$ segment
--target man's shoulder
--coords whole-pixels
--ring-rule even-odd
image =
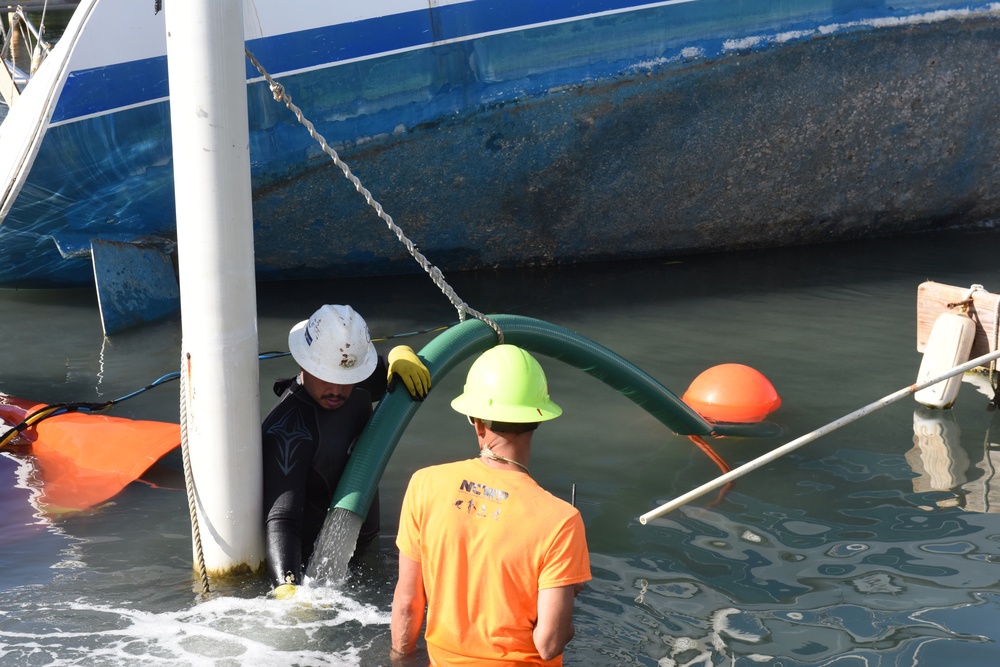
[[[568,515],[579,512],[571,503],[570,503],[551,492],[540,485],[536,485],[537,493],[536,502],[541,505],[545,505],[548,511],[557,512]]]
[[[467,473],[475,460],[462,460],[432,465],[421,468],[415,471],[412,476],[413,481],[418,481],[428,479],[435,479],[456,474],[460,474]]]
[[[445,473],[467,468],[472,461],[467,460],[459,460],[426,466],[417,470],[415,474],[430,475]]]
[[[307,412],[312,409],[311,400],[304,400],[303,395],[308,399],[308,395],[301,385],[296,384],[291,386],[288,390],[284,392],[279,400],[265,417],[263,421],[263,427],[265,431],[272,424],[281,419],[290,412]]]
[[[285,378],[280,378],[273,383],[272,389],[275,395],[279,397],[283,396],[287,391],[297,385],[297,377],[295,376]]]

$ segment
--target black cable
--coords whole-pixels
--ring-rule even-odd
[[[84,412],[89,414],[104,411],[121,402],[134,397],[166,382],[180,378],[180,372],[173,372],[162,376],[146,386],[115,399],[101,403],[84,402],[58,403],[44,406],[26,417],[22,422],[0,436],[0,448],[7,446],[14,437],[43,420],[50,417],[71,412]],[[371,339],[375,341],[382,341],[408,337],[444,330],[458,323],[455,322],[447,325],[437,326],[417,331],[394,334],[381,338]],[[291,355],[286,351],[272,351],[258,354],[258,360],[268,360]]]

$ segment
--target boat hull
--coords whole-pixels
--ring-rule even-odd
[[[727,21],[709,18],[717,4],[706,0],[646,8],[447,41],[481,27],[430,23],[443,42],[379,56],[351,51],[340,55],[337,66],[321,67],[280,38],[249,40],[248,46],[267,68],[274,64],[288,93],[426,256],[443,270],[633,258],[829,241],[977,223],[1000,217],[998,121],[992,101],[1000,97],[1000,77],[992,66],[1000,25],[992,12],[904,21],[893,27],[853,20],[865,12],[888,12],[878,3],[842,3],[854,13],[820,12],[820,3],[792,2],[787,16],[764,13],[759,2],[740,3],[744,11]],[[81,90],[88,78],[70,76],[64,92],[76,102],[60,102],[24,188],[0,228],[0,284],[78,284],[93,281],[88,246],[91,238],[148,242],[170,249],[174,233],[170,130],[165,58],[152,57],[105,71],[147,83],[120,95],[130,104],[110,110]],[[419,270],[404,248],[263,82],[248,86],[257,272],[261,279],[399,273]],[[824,19],[841,21],[830,36],[817,27]],[[473,2],[449,5],[453,24],[464,16],[458,9]],[[768,37],[736,45],[732,40],[750,33]],[[803,28],[807,37],[792,38],[778,28]],[[366,27],[387,30],[388,19]]]

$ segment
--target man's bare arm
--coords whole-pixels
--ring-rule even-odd
[[[394,655],[406,655],[414,651],[423,622],[426,600],[420,563],[400,553],[399,558],[399,574],[392,605],[391,631],[392,651]]]
[[[572,616],[575,596],[583,586],[580,585],[570,585],[560,587],[539,590],[537,606],[538,620],[533,632],[533,639],[536,649],[543,660],[549,660],[561,654],[574,635]]]

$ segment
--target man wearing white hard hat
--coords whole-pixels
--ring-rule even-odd
[[[262,424],[264,484],[265,535],[269,575],[277,597],[289,597],[300,582],[336,487],[354,444],[372,415],[372,403],[381,399],[395,375],[403,382],[411,396],[420,401],[430,388],[430,373],[409,346],[396,346],[388,354],[388,364],[378,356],[364,319],[348,305],[326,305],[291,329],[288,339],[289,351],[301,369],[297,377],[274,387],[281,398]],[[379,501],[377,492],[358,538],[359,550],[372,541],[379,533]]]

